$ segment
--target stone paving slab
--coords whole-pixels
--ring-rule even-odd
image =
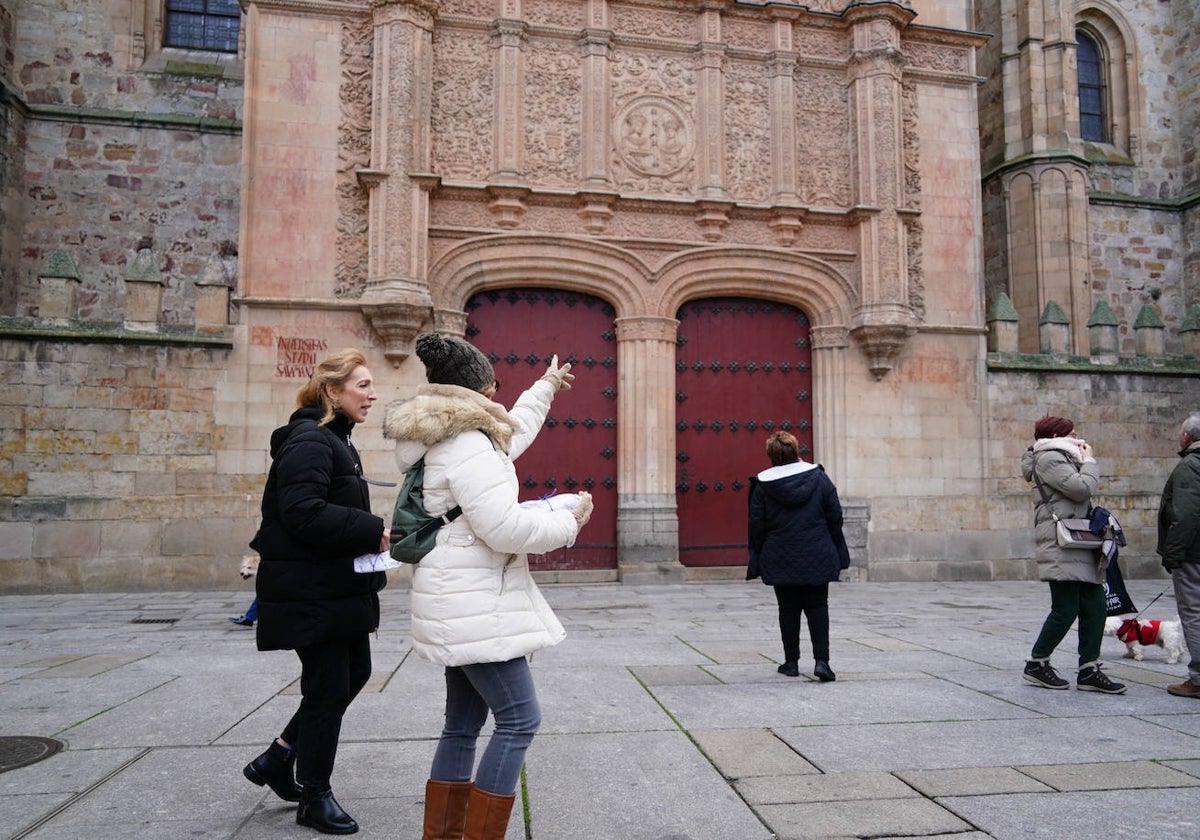
[[[775,829],[779,840],[800,840],[804,838],[824,838],[840,836],[872,838],[888,834],[914,836],[967,831],[973,827],[934,801],[919,799],[863,800],[827,803],[764,805],[757,809],[767,823]]]
[[[1102,838],[1106,840],[1167,840],[1200,836],[1200,814],[1193,791],[1188,790],[1182,797],[1179,790],[1126,790],[1118,796],[1111,791],[1046,794],[1014,794],[998,796],[952,797],[938,801],[975,826],[982,827],[993,840],[1061,840],[1065,838]]]
[[[894,775],[885,773],[839,773],[802,776],[777,775],[752,777],[736,780],[733,786],[743,798],[753,806],[798,803],[837,802],[853,800],[875,800],[913,798],[921,795]]]
[[[1052,792],[1052,788],[1015,769],[1006,767],[982,767],[978,768],[959,768],[951,770],[914,770],[896,772],[897,776],[922,794],[931,798],[1011,793]]]
[[[1059,791],[1120,790],[1143,788],[1200,787],[1200,781],[1189,775],[1150,761],[1120,762],[1022,767],[1014,768]]]
[[[689,733],[703,752],[726,779],[743,779],[758,776],[792,776],[820,772],[769,730],[760,728],[742,729],[694,730]]]

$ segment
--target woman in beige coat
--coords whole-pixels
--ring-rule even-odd
[[[1023,675],[1026,681],[1043,688],[1065,690],[1069,685],[1050,664],[1050,657],[1078,617],[1078,690],[1115,694],[1124,693],[1125,685],[1111,681],[1101,670],[1098,660],[1106,615],[1105,566],[1098,550],[1067,549],[1058,546],[1055,518],[1080,518],[1088,516],[1099,479],[1099,470],[1090,444],[1076,436],[1072,420],[1047,415],[1035,423],[1035,442],[1022,456],[1022,475],[1033,483],[1035,552],[1040,579],[1048,582],[1051,594],[1051,610],[1033,647]]]

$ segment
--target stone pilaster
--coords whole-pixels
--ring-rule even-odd
[[[838,486],[847,474],[847,461],[846,446],[848,423],[846,404],[846,356],[850,341],[849,330],[843,326],[813,326],[810,335],[812,347],[814,399],[814,460],[821,462]]]
[[[851,161],[859,260],[862,272],[859,306],[853,317],[853,335],[868,358],[869,369],[879,379],[892,367],[914,329],[914,319],[908,300],[907,230],[904,220],[907,209],[904,205],[902,56],[899,34],[913,17],[913,11],[898,6],[882,4],[850,7],[845,14],[850,24],[851,52],[848,74],[853,145]]]
[[[604,190],[611,188],[608,171],[608,156],[611,125],[609,82],[609,62],[613,34],[608,28],[608,0],[588,0],[588,26],[579,41],[583,54],[582,91],[582,147],[583,182],[589,190]]]
[[[674,487],[675,351],[678,323],[675,319],[656,317],[633,317],[616,319],[619,379],[618,458],[618,507],[617,522],[618,570],[621,580],[628,583],[674,582],[683,579],[683,569],[678,558],[678,517]]]
[[[371,187],[369,221],[369,269],[367,285],[361,301],[363,312],[383,341],[385,356],[397,365],[411,353],[412,339],[433,314],[426,278],[429,189],[433,185],[416,181],[409,174],[429,172],[430,162],[432,31],[438,5],[430,0],[372,0],[374,35],[373,65],[371,177],[365,181]]]
[[[522,101],[524,88],[522,51],[526,40],[526,24],[521,20],[502,19],[495,21],[494,39],[496,45],[495,64],[496,114],[493,123],[496,168],[491,179],[503,183],[518,183],[524,176],[523,156]],[[513,13],[519,14],[519,3],[509,2]]]
[[[698,80],[696,122],[697,198],[719,200],[728,199],[724,174],[724,142],[723,131],[724,97],[723,68],[725,48],[721,41],[721,15],[717,8],[706,8],[700,14],[701,35],[698,58]]]

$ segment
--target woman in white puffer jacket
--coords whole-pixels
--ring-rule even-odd
[[[575,510],[544,510],[518,504],[519,485],[513,461],[530,445],[541,428],[556,391],[570,388],[570,364],[559,367],[555,356],[545,374],[522,394],[510,411],[492,400],[499,386],[488,358],[464,340],[427,333],[418,337],[415,348],[430,381],[410,400],[389,407],[384,422],[384,437],[394,441],[398,466],[405,471],[424,456],[424,505],[430,514],[441,515],[460,505],[463,514],[439,530],[435,546],[414,569],[411,601],[414,650],[422,657],[446,667],[446,720],[427,785],[423,840],[504,838],[525,753],[540,723],[540,712],[526,657],[535,651],[559,643],[566,634],[530,575],[525,553],[542,553],[573,544],[593,505],[585,492]],[[490,709],[496,727],[472,780],[476,741]]]

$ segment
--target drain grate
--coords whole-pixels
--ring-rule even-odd
[[[135,618],[131,620],[131,624],[166,624],[170,625],[179,621],[179,618]]]
[[[37,736],[0,736],[0,773],[26,766],[47,758],[60,751],[65,745],[61,742],[53,739]]]

